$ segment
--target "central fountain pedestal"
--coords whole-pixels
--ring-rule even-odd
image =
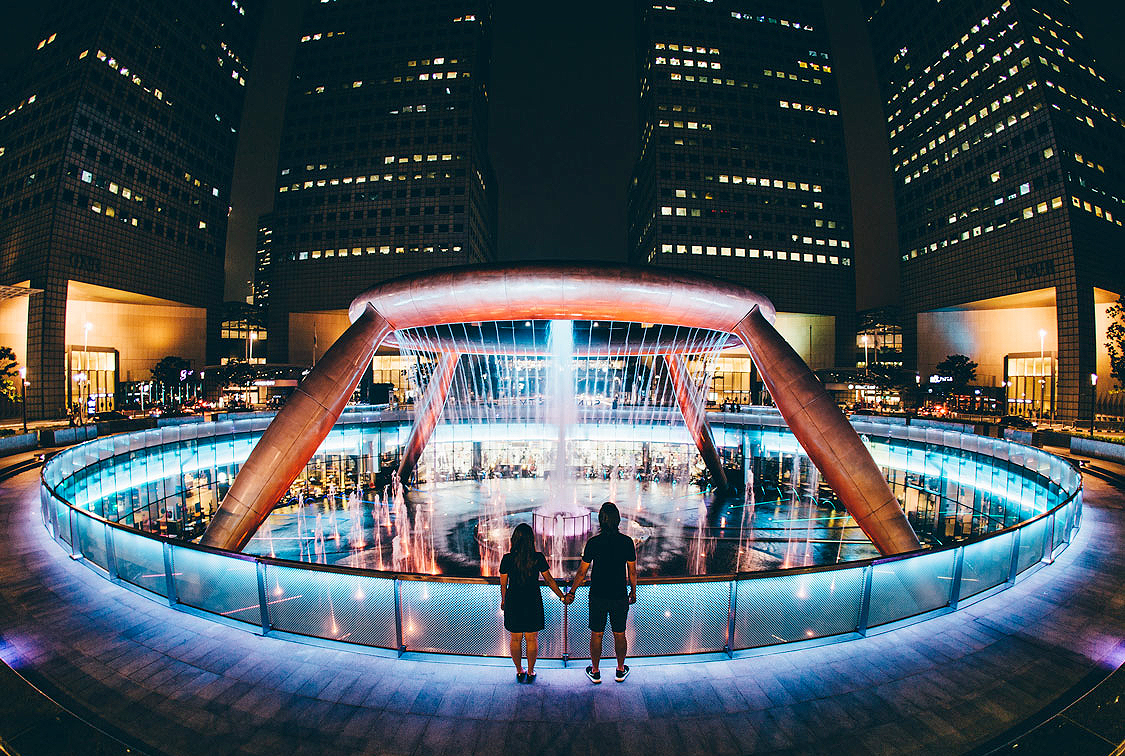
[[[586,541],[593,531],[593,513],[586,508],[562,509],[547,504],[534,510],[532,527],[537,543],[548,556],[557,559],[567,560],[579,557]]]

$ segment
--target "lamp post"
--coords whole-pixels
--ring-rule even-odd
[[[869,359],[868,355],[869,337],[867,334],[863,334],[863,338],[865,371],[865,375],[869,374]]]
[[[1098,379],[1097,373],[1090,373],[1091,393],[1091,407],[1090,430],[1091,437],[1094,433],[1095,429],[1096,405],[1096,387]]]
[[[19,403],[24,406],[24,432],[27,433],[27,368],[19,368]]]

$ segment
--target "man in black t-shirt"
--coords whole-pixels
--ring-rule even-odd
[[[613,634],[617,663],[615,678],[616,682],[623,682],[629,674],[629,667],[625,665],[627,649],[626,624],[628,609],[636,600],[636,551],[633,539],[619,532],[620,514],[614,503],[605,502],[599,512],[599,534],[588,540],[583,551],[581,564],[571,587],[563,601],[570,604],[577,588],[584,581],[587,571],[592,568],[589,593],[589,628],[591,632],[591,665],[586,668],[586,674],[594,684],[601,683],[599,666],[606,621],[608,616]]]

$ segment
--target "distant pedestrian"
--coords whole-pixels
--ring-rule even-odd
[[[607,615],[612,629],[617,662],[615,678],[616,682],[623,682],[629,674],[629,668],[625,663],[627,652],[626,623],[629,606],[636,602],[637,579],[636,572],[636,551],[633,539],[619,532],[621,518],[618,508],[611,502],[604,502],[598,514],[599,533],[588,540],[584,548],[579,569],[564,601],[570,603],[578,586],[584,581],[587,571],[592,567],[589,594],[589,628],[591,632],[591,665],[586,668],[586,673],[591,682],[600,685],[601,679],[599,667]]]
[[[543,554],[534,549],[534,536],[531,527],[525,523],[520,523],[513,531],[510,543],[510,551],[503,556],[499,567],[501,595],[501,608],[504,614],[504,626],[510,633],[510,653],[517,670],[517,681],[521,683],[533,683],[536,677],[535,668],[537,656],[537,633],[544,628],[544,609],[539,584],[539,574],[543,577],[549,588],[562,600],[563,593],[550,573],[548,564]],[[526,637],[527,671],[522,664],[523,644]]]

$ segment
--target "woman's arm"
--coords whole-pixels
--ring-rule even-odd
[[[501,606],[501,610],[503,611],[505,607],[506,595],[508,580],[508,575],[505,573],[501,573],[500,578]]]
[[[541,573],[548,586],[557,597],[561,600],[564,598],[564,594],[558,586],[555,580],[552,576],[549,570],[546,570]]]

